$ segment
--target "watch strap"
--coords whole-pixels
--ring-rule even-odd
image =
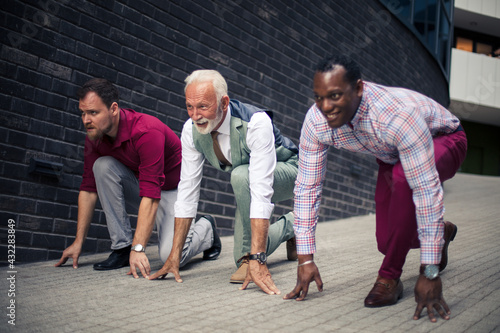
[[[256,260],[261,264],[265,264],[267,261],[267,257],[265,252],[259,252],[255,254],[249,254],[248,257],[249,260]]]

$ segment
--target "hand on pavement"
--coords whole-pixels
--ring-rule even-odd
[[[76,269],[78,268],[78,260],[81,253],[81,246],[74,243],[64,250],[62,255],[60,261],[53,266],[57,267],[61,266],[65,264],[69,258],[71,258],[73,262],[73,268]]]
[[[138,268],[144,278],[148,278],[149,275],[151,271],[149,261],[145,253],[141,252],[131,251],[129,260],[130,266],[130,271],[126,274],[135,276],[133,277],[135,278],[139,278],[138,273],[137,275],[137,270]]]
[[[318,269],[314,262],[312,262],[302,266],[297,267],[297,283],[294,289],[289,293],[284,296],[284,299],[291,299],[296,298],[297,301],[303,301],[307,295],[309,286],[311,282],[315,281],[319,292],[323,292],[323,283]]]
[[[261,264],[254,260],[250,260],[246,278],[240,290],[245,290],[250,282],[254,281],[253,282],[266,293],[272,295],[281,293],[274,283],[272,279],[271,275],[266,264]]]
[[[438,277],[432,280],[427,279],[424,275],[420,274],[414,289],[415,297],[417,304],[416,310],[413,319],[418,320],[424,307],[426,308],[430,321],[435,323],[437,320],[434,310],[436,310],[443,319],[448,320],[451,312],[442,295],[442,283],[440,277]]]
[[[179,271],[179,262],[176,262],[169,257],[161,269],[148,277],[149,280],[160,279],[165,279],[168,273],[173,273],[174,277],[177,282],[182,283],[183,281],[180,276]]]

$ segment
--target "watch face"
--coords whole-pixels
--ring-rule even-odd
[[[266,254],[265,252],[261,252],[259,255],[258,261],[262,264],[264,264],[266,262],[267,258]]]
[[[133,245],[132,250],[133,250],[137,252],[142,252],[144,251],[144,247],[140,244],[138,244],[134,246]]]
[[[439,266],[437,265],[426,265],[424,273],[425,277],[431,280],[435,279],[439,274]]]

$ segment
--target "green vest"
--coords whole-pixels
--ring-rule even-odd
[[[204,155],[207,161],[213,166],[219,170],[230,172],[239,165],[249,164],[251,150],[247,147],[246,140],[248,122],[236,116],[231,115],[230,124],[230,143],[232,166],[221,165],[213,149],[213,142],[211,134],[200,134],[193,123],[192,131],[195,148]],[[297,156],[296,152],[281,145],[276,145],[276,151],[277,161],[287,161],[289,158]],[[231,101],[231,110],[234,114],[234,111],[238,112],[238,106],[244,107],[243,103],[233,104],[237,101]],[[278,142],[282,140],[274,140]]]

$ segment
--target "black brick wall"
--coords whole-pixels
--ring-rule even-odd
[[[121,106],[156,116],[167,124],[179,135],[183,123],[188,117],[183,105],[183,80],[191,71],[201,68],[217,69],[227,78],[231,97],[275,110],[275,121],[284,134],[298,143],[302,120],[311,103],[313,66],[325,56],[335,52],[349,53],[362,65],[365,79],[389,85],[403,86],[420,91],[448,105],[447,83],[435,62],[413,35],[376,0],[347,1],[301,1],[157,0],[86,1],[80,0],[10,0],[1,2],[0,25],[0,158],[0,261],[6,261],[7,227],[9,218],[16,221],[16,261],[21,262],[59,258],[63,249],[73,241],[76,227],[78,189],[81,181],[84,135],[75,97],[76,88],[91,77],[103,77],[116,83],[122,95]],[[374,158],[331,150],[321,210],[321,221],[374,212],[373,196],[376,172]],[[199,212],[215,214],[222,235],[232,234],[235,203],[228,176],[206,166]],[[110,243],[103,212],[97,209],[85,248],[85,252],[108,251]],[[28,172],[31,157],[63,164],[63,173],[57,178]],[[276,207],[275,218],[293,208],[290,200]],[[350,171],[353,164],[360,165],[362,176],[354,177]]]

